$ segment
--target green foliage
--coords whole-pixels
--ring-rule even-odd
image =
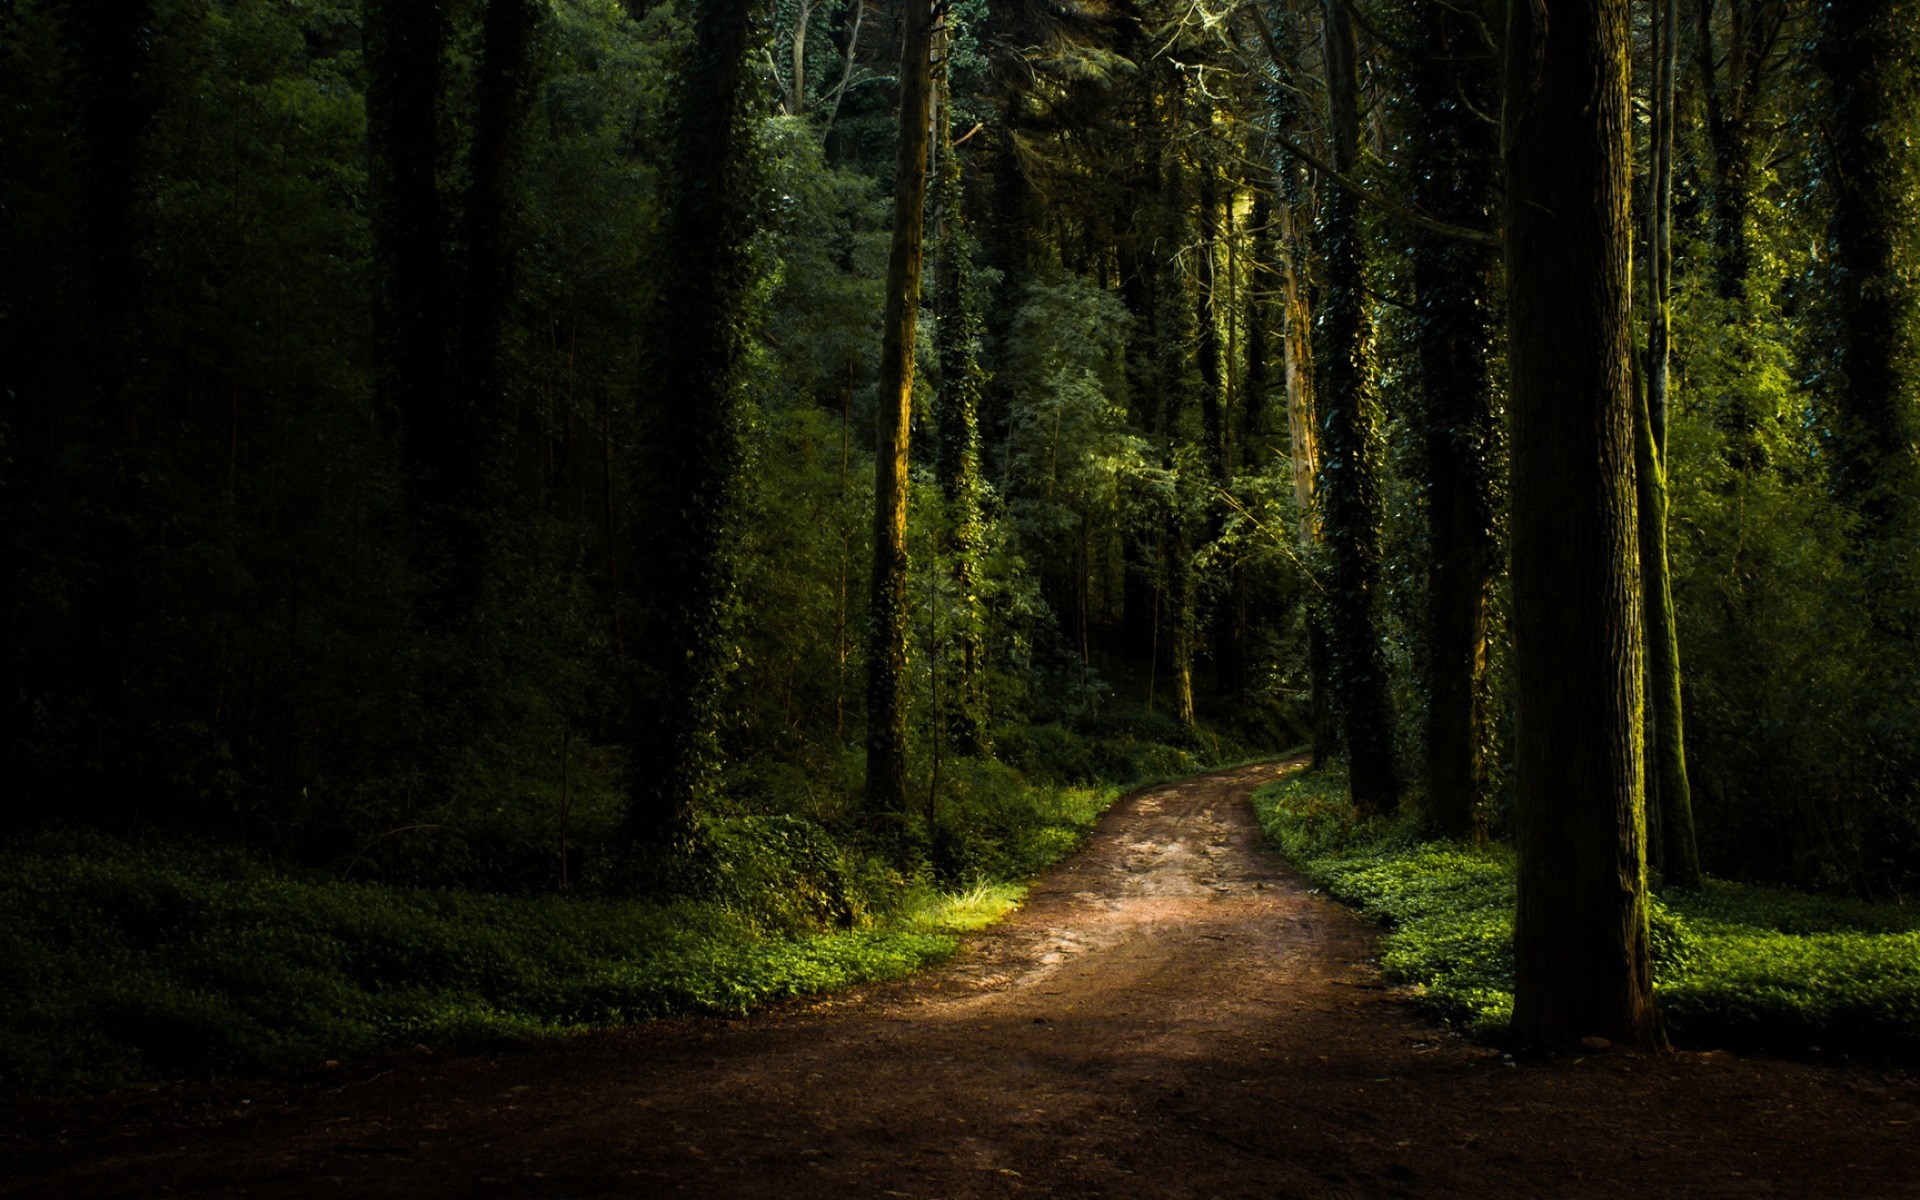
[[[1756,1046],[1796,1052],[1809,1045],[1900,1057],[1920,1053],[1920,914],[1900,905],[1878,905],[1711,880],[1701,892],[1655,896],[1650,905],[1650,941],[1658,1003],[1671,1034],[1683,1044]],[[1257,791],[1252,802],[1265,834],[1312,882],[1386,926],[1380,945],[1380,966],[1388,978],[1405,985],[1425,1010],[1480,1037],[1499,1038],[1511,1016],[1514,865],[1511,849],[1417,840],[1413,817],[1359,819],[1339,772],[1292,775]]]
[[[942,766],[928,834],[924,809],[911,816],[932,863],[898,866],[898,844],[871,840],[852,805],[862,768],[854,752],[824,769],[764,760],[740,765],[727,780],[725,803],[703,814],[695,851],[669,871],[672,894],[642,901],[596,892],[574,897],[358,882],[327,870],[291,870],[232,846],[171,836],[127,839],[82,832],[43,832],[0,853],[0,901],[10,918],[0,937],[0,1087],[47,1090],[191,1075],[297,1068],[398,1044],[458,1045],[551,1034],[684,1012],[736,1012],[783,997],[900,976],[952,952],[955,935],[983,928],[1017,904],[1026,878],[1072,851],[1121,792],[1114,779],[1193,770],[1195,757],[1117,724],[1105,737],[1084,740],[1061,729],[1003,730],[1031,767],[963,758]],[[574,882],[593,887],[611,868],[577,859]],[[591,805],[575,817],[592,845]]]

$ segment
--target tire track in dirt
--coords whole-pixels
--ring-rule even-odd
[[[220,1085],[184,1099],[70,1101],[31,1118],[37,1140],[0,1175],[0,1195],[934,1197],[1195,1197],[1920,1195],[1920,1089],[1910,1074],[1713,1055],[1626,1056],[1521,1067],[1422,1021],[1372,969],[1373,932],[1349,913],[1313,894],[1262,846],[1246,801],[1251,789],[1294,765],[1266,763],[1146,789],[1119,802],[1078,853],[1038,881],[1021,909],[943,966],[901,983],[783,1007],[741,1020],[678,1020],[490,1055],[395,1060],[349,1085]]]

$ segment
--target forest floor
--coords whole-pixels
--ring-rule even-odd
[[[1287,764],[1232,769],[1144,790],[1119,802],[1077,854],[1038,880],[1022,908],[943,966],[901,982],[778,1006],[744,1019],[680,1019],[485,1053],[417,1053],[278,1081],[203,1083],[100,1097],[0,1104],[0,1196],[581,1197],[929,1197],[1920,1196],[1920,1077],[1887,1067],[1828,1065],[1717,1053],[1645,1057],[1617,1051],[1529,1064],[1451,1035],[1418,1016],[1372,967],[1373,930],[1307,886],[1262,845],[1247,796]]]

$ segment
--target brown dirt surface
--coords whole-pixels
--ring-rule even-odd
[[[202,1085],[0,1108],[0,1196],[574,1197],[939,1197],[1920,1196],[1920,1079],[1901,1071],[1690,1052],[1649,1058],[1616,1052],[1528,1065],[1448,1034],[1416,1014],[1373,968],[1374,931],[1316,894],[1262,846],[1246,797],[1291,763],[1239,768],[1144,790],[1120,801],[1077,854],[1037,882],[1023,908],[941,967],[900,983],[786,1005],[741,1020],[683,1019],[484,1054],[404,1056],[303,1079]]]

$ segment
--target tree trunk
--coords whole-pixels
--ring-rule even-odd
[[[952,137],[949,69],[943,28],[938,80],[941,169],[936,242],[937,345],[940,371],[937,426],[940,434],[937,470],[952,524],[951,549],[956,614],[954,630],[957,675],[946,725],[957,753],[976,756],[990,748],[984,683],[985,617],[979,602],[979,558],[983,550],[980,465],[979,404],[983,374],[978,359],[982,322],[973,265],[974,243],[963,209],[963,171]]]
[[[1495,478],[1500,456],[1500,423],[1492,370],[1496,261],[1493,248],[1423,230],[1415,231],[1413,262],[1417,301],[1416,336],[1423,397],[1416,411],[1421,428],[1428,499],[1429,542],[1426,766],[1428,787],[1426,821],[1442,837],[1475,835],[1486,788],[1487,631],[1497,548]],[[1477,114],[1497,109],[1497,66],[1492,48],[1475,42],[1480,26],[1451,4],[1422,0],[1417,13],[1424,57],[1414,71],[1414,205],[1443,221],[1473,228],[1494,228],[1498,201],[1497,132]]]
[[[1508,0],[1503,135],[1512,412],[1512,520],[1516,703],[1516,839],[1518,860],[1513,1036],[1522,1044],[1553,1049],[1590,1034],[1645,1049],[1661,1043],[1648,962],[1641,684],[1642,618],[1637,578],[1631,377],[1627,0],[1564,0],[1553,5],[1550,29],[1540,0]]]
[[[1321,444],[1325,456],[1319,491],[1326,562],[1325,624],[1335,714],[1343,726],[1354,804],[1364,813],[1397,809],[1399,794],[1385,664],[1376,621],[1381,570],[1379,542],[1383,508],[1379,482],[1380,432],[1371,302],[1365,286],[1367,255],[1357,198],[1345,188],[1328,188],[1321,207],[1325,278],[1323,310]],[[1348,9],[1342,0],[1323,0],[1332,158],[1335,169],[1351,177],[1358,163],[1359,121],[1354,42]]]
[[[136,225],[141,143],[154,111],[144,78],[150,73],[153,11],[151,0],[69,0],[61,15],[76,84],[84,185],[82,218],[86,241],[85,292],[95,351],[87,361],[94,418],[119,423],[124,434],[131,424],[129,387],[137,354],[131,334],[141,300],[139,282],[142,274]]]
[[[465,542],[458,513],[459,460],[466,443],[451,406],[446,379],[447,326],[442,249],[445,232],[436,177],[438,158],[438,95],[446,30],[443,8],[436,0],[369,0],[365,8],[366,98],[376,269],[381,295],[377,309],[385,341],[386,391],[402,418],[408,507],[413,524],[415,564],[424,585],[421,623],[443,628],[461,608],[454,564]]]
[[[455,383],[446,451],[453,545],[450,591],[464,607],[478,603],[484,587],[487,531],[492,525],[500,466],[487,460],[490,435],[503,422],[500,339],[512,306],[515,260],[508,238],[513,199],[511,174],[515,136],[529,96],[532,42],[544,7],[527,0],[489,0],[484,17],[472,147],[463,218],[466,257],[458,354],[453,364]]]
[[[674,114],[674,179],[660,305],[650,348],[654,387],[645,437],[648,494],[634,561],[649,588],[642,601],[648,625],[635,642],[635,701],[630,737],[628,833],[657,845],[683,845],[692,838],[696,808],[719,764],[719,707],[726,666],[726,609],[732,586],[728,554],[741,464],[734,377],[746,334],[742,312],[752,279],[747,247],[753,235],[755,202],[740,180],[742,77],[755,0],[699,0],[694,11],[694,43]]]
[[[1785,9],[1777,0],[1727,0],[1725,54],[1718,53],[1714,26],[1718,0],[1698,0],[1695,44],[1705,109],[1712,171],[1708,193],[1716,291],[1725,300],[1742,301],[1752,265],[1746,230],[1752,204],[1755,110]],[[1668,25],[1663,48],[1675,46],[1677,19],[1666,21],[1664,0],[1654,8],[1658,22]],[[1671,71],[1672,54],[1667,52],[1667,70]],[[1664,68],[1656,62],[1656,75]]]
[[[1698,889],[1701,877],[1685,754],[1678,638],[1670,583],[1666,438],[1669,380],[1671,245],[1671,183],[1677,31],[1676,0],[1661,0],[1655,9],[1652,161],[1650,170],[1648,383],[1644,406],[1637,408],[1636,437],[1639,514],[1647,653],[1648,748],[1647,800],[1659,817],[1662,878],[1670,887]]]
[[[1175,74],[1161,97],[1168,140],[1160,147],[1159,180],[1160,223],[1154,295],[1155,381],[1158,393],[1158,434],[1171,488],[1162,531],[1164,600],[1159,609],[1176,719],[1189,728],[1195,723],[1192,677],[1194,629],[1193,547],[1185,493],[1195,482],[1182,476],[1176,451],[1181,441],[1193,439],[1192,427],[1204,386],[1194,349],[1200,338],[1195,293],[1181,271],[1176,251],[1188,244],[1192,233],[1186,184],[1188,167],[1181,154],[1179,132],[1184,119],[1184,80]]]
[[[1903,228],[1914,212],[1907,184],[1916,166],[1907,134],[1914,122],[1912,103],[1919,64],[1914,46],[1915,5],[1908,0],[1853,0],[1821,7],[1815,56],[1831,87],[1828,127],[1833,202],[1829,227],[1831,297],[1834,305],[1829,429],[1834,452],[1833,479],[1840,498],[1864,518],[1868,540],[1877,541],[1920,491],[1920,419],[1913,400],[1913,382],[1900,365],[1912,346],[1916,288],[1903,264]]]
[[[1279,263],[1282,355],[1287,401],[1290,470],[1297,515],[1296,541],[1299,560],[1309,585],[1305,613],[1307,632],[1313,762],[1318,767],[1334,757],[1336,738],[1331,718],[1320,601],[1314,593],[1319,534],[1315,491],[1320,461],[1311,336],[1312,323],[1306,300],[1306,248],[1296,215],[1304,200],[1296,168],[1288,165],[1280,173],[1281,204],[1276,208],[1281,252]]]
[[[1637,405],[1636,448],[1646,650],[1647,732],[1647,796],[1659,819],[1662,879],[1667,886],[1691,890],[1700,887],[1701,875],[1685,754],[1679,652],[1667,554],[1668,494],[1662,450],[1655,442],[1648,409]]]
[[[892,233],[883,318],[875,488],[874,548],[869,631],[866,802],[874,814],[896,815],[905,813],[907,720],[906,691],[908,461],[914,367],[914,342],[920,295],[931,95],[932,4],[927,0],[908,0],[904,7],[899,124]]]

